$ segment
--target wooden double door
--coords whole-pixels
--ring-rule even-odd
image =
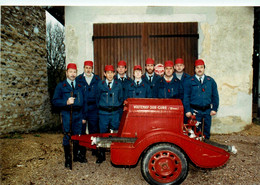
[[[117,62],[124,59],[127,63],[128,71],[128,75],[132,77],[134,65],[141,65],[144,69],[146,57],[154,59],[156,64],[160,63],[164,64],[165,60],[171,60],[173,61],[177,58],[183,58],[185,63],[185,71],[190,74],[194,74],[194,62],[198,56],[198,40],[199,36],[198,31],[198,22],[190,22],[188,23],[132,23],[98,24],[94,24],[93,29],[93,35],[92,39],[94,43],[94,51],[95,73],[103,77],[104,66],[109,64],[114,65],[115,69],[117,66]]]

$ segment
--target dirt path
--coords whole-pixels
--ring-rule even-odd
[[[141,174],[140,167],[140,163],[134,168],[121,168],[112,166],[109,160],[110,156],[108,151],[106,154],[107,160],[100,165],[95,163],[96,158],[92,156],[90,151],[87,151],[88,164],[74,163],[72,171],[64,168],[64,161],[62,143],[62,134],[53,134],[39,133],[37,134],[31,134],[15,135],[10,138],[3,138],[0,140],[1,148],[1,184],[24,184],[48,184],[52,185],[69,184],[93,184],[108,185],[112,184],[133,185],[138,185],[147,184]],[[185,185],[192,184],[214,184],[218,185],[225,184],[260,184],[260,126],[256,125],[252,125],[248,130],[236,134],[222,135],[213,135],[212,140],[225,144],[235,145],[238,150],[238,155],[231,155],[230,159],[227,164],[222,167],[214,169],[200,169],[190,165],[189,173],[186,180],[182,183]]]

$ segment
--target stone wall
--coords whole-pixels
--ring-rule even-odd
[[[0,116],[1,120],[0,125],[0,134],[19,131],[22,132],[26,132],[38,129],[49,123],[51,117],[47,81],[48,81],[47,74],[46,43],[46,21],[45,10],[40,7],[23,7],[2,6],[1,11],[1,78],[0,82],[1,92],[0,98],[1,102],[0,107],[1,111]]]

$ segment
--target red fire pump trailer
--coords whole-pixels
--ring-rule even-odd
[[[179,184],[184,181],[188,173],[188,163],[190,162],[201,168],[215,168],[224,165],[228,160],[230,156],[230,152],[236,153],[235,147],[223,145],[204,139],[202,132],[197,132],[196,128],[199,124],[194,118],[189,120],[188,124],[183,124],[184,112],[181,100],[177,99],[137,99],[131,98],[126,100],[124,110],[119,129],[117,133],[93,134],[78,136],[72,136],[72,140],[79,140],[79,144],[92,149],[99,148],[110,148],[111,156],[111,162],[115,165],[125,165],[127,166],[136,165],[141,158],[141,171],[144,178],[149,184]]]

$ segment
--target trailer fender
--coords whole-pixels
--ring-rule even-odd
[[[229,158],[230,154],[224,150],[220,148],[211,145],[194,139],[184,135],[171,132],[163,130],[155,130],[157,131],[152,131],[148,133],[137,139],[135,143],[112,143],[111,148],[111,159],[112,163],[120,165],[135,165],[138,161],[138,160],[142,153],[148,149],[152,146],[159,143],[171,143],[179,147],[194,164],[199,167],[206,168],[212,168],[221,166],[225,164]],[[127,163],[129,164],[122,164]],[[121,158],[124,157],[124,159]]]

